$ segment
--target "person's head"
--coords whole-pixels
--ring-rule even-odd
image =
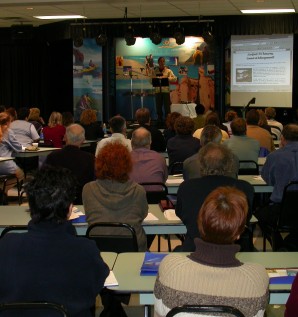
[[[63,112],[62,115],[62,125],[65,127],[69,126],[70,124],[74,123],[74,118],[72,113],[70,112]]]
[[[221,131],[219,127],[214,125],[208,125],[204,127],[201,133],[200,139],[200,143],[202,147],[209,143],[209,142],[213,142],[219,144],[220,144],[222,140],[222,135]]]
[[[71,124],[66,128],[65,139],[67,145],[81,146],[85,140],[85,131],[83,127],[81,125],[77,124]]]
[[[296,124],[288,124],[284,126],[282,131],[281,134],[281,144],[282,146],[290,142],[297,142],[298,140],[298,125]]]
[[[110,180],[122,183],[128,182],[129,178],[129,174],[132,169],[132,161],[130,153],[126,146],[119,142],[108,142],[99,152],[96,158],[95,169],[96,167],[96,175],[97,179],[104,180]]]
[[[59,124],[60,125],[62,125],[62,116],[60,112],[54,112],[56,111],[52,112],[49,118],[48,122],[48,126],[50,127],[54,127]]]
[[[161,69],[164,68],[165,64],[165,58],[162,56],[158,58],[158,62],[159,66]]]
[[[142,148],[146,148],[150,149],[151,141],[151,132],[146,129],[142,127],[139,128],[133,131],[131,140],[131,144],[133,149]]]
[[[190,135],[193,133],[194,129],[194,121],[189,117],[183,116],[181,116],[177,118],[175,122],[174,127],[175,130],[178,135]]]
[[[75,198],[76,193],[77,181],[75,177],[70,170],[59,167],[45,166],[36,173],[35,177],[24,186],[28,200],[31,218],[34,223],[45,221],[64,222],[67,220],[71,210],[72,204]]]
[[[205,109],[204,105],[200,104],[197,104],[195,108],[196,114],[199,115],[203,115],[205,113]]]
[[[236,136],[246,135],[247,126],[246,123],[245,119],[241,118],[237,118],[232,121],[230,126],[232,131],[232,134]]]
[[[11,121],[11,122],[17,119],[17,113],[15,108],[14,107],[11,107],[7,108],[5,112],[9,114]]]
[[[206,117],[205,121],[205,125],[215,125],[219,127],[220,125],[220,120],[218,114],[215,112],[210,112]]]
[[[169,129],[174,130],[174,126],[175,122],[178,117],[181,117],[181,114],[177,112],[172,112],[168,114],[166,120],[166,125],[167,129]]]
[[[238,116],[236,112],[231,110],[229,111],[227,111],[225,115],[225,121],[230,122],[236,118]]]
[[[201,239],[207,242],[217,244],[230,244],[239,239],[245,228],[246,221],[248,210],[247,198],[243,192],[233,187],[218,187],[207,196],[198,214],[197,223]]]
[[[265,114],[268,120],[269,119],[274,119],[276,115],[276,111],[275,109],[271,107],[267,107],[265,110]]]
[[[28,120],[29,115],[30,111],[29,108],[25,107],[22,107],[18,109],[17,116],[19,120]]]
[[[96,110],[92,109],[86,109],[82,111],[80,118],[80,123],[84,125],[90,125],[92,123],[97,121],[97,119]]]
[[[135,116],[135,117],[137,121],[140,125],[150,124],[150,118],[151,120],[150,113],[150,112],[148,108],[140,108],[136,111]]]
[[[30,110],[28,118],[29,121],[39,121],[40,117],[40,109],[38,108],[30,108]]]
[[[267,117],[266,116],[263,110],[259,109],[257,111],[259,114],[259,120],[258,125],[262,127],[268,125]]]
[[[110,129],[112,133],[120,133],[125,134],[126,132],[126,120],[121,116],[118,115],[113,117],[109,120],[109,123]]]
[[[256,109],[253,109],[249,110],[246,114],[246,119],[247,125],[258,125],[260,117],[258,111]]]
[[[199,166],[201,176],[214,175],[221,175],[228,176],[232,174],[234,169],[234,157],[232,151],[224,145],[211,142],[201,148],[198,154],[198,160],[200,163],[200,168]]]
[[[11,119],[8,113],[4,112],[1,112],[0,115],[0,141],[2,141],[3,134],[6,132],[9,127],[11,120]]]

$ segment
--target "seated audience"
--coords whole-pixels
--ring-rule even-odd
[[[230,110],[231,111],[227,111],[225,115],[225,121],[227,121],[222,124],[225,125],[227,127],[229,136],[233,135],[232,134],[232,131],[230,126],[232,121],[236,118],[238,117],[237,112]]]
[[[150,150],[151,138],[151,133],[146,129],[141,127],[133,131],[131,140],[132,146],[132,150],[131,154],[132,160],[132,170],[130,174],[130,179],[138,183],[147,182],[158,182],[165,183],[168,176],[168,172],[165,159],[162,155],[154,151]]]
[[[277,140],[280,140],[282,129],[283,131],[283,124],[275,119],[276,115],[276,111],[274,108],[270,107],[269,107],[265,109],[265,114],[267,118],[268,124],[271,128],[271,132],[275,134],[277,138]]]
[[[232,136],[228,139],[222,143],[226,146],[238,157],[239,161],[244,160],[250,160],[254,161],[258,164],[258,159],[260,148],[260,142],[255,139],[248,137],[246,133],[247,128],[245,119],[241,118],[237,118],[232,121],[231,126]],[[241,168],[249,168],[254,166],[250,166],[248,162],[247,164],[241,164]]]
[[[40,133],[42,129],[45,124],[44,120],[43,119],[40,115],[40,109],[38,108],[30,108],[30,112],[28,118],[28,122],[32,123],[36,129],[36,130],[40,136]]]
[[[198,152],[185,160],[183,163],[183,177],[185,181],[191,178],[195,178],[200,177],[200,162],[198,158]],[[222,140],[222,134],[220,128],[214,125],[208,125],[203,128],[200,139],[201,148],[207,144],[211,142],[215,143],[220,144]],[[233,166],[230,173],[226,176],[237,178],[238,174],[239,165],[239,161],[236,155],[233,155]]]
[[[258,111],[255,109],[250,109],[246,114],[247,131],[246,133],[248,137],[255,139],[260,142],[260,146],[265,148],[270,152],[274,151],[275,149],[274,143],[271,134],[266,130],[262,128],[258,125],[260,116],[259,115]]]
[[[190,118],[185,116],[181,116],[175,121],[175,125],[174,127],[176,132],[176,136],[170,139],[167,144],[167,150],[169,158],[169,169],[170,171],[175,162],[184,162],[184,160],[196,153],[197,153],[200,148],[200,141],[196,138],[192,136],[193,131],[194,127],[194,121]]]
[[[185,224],[187,231],[185,240],[182,245],[182,248],[177,248],[183,251],[194,251],[195,247],[193,239],[200,236],[196,225],[197,214],[205,199],[211,191],[220,186],[232,186],[237,188],[245,193],[249,204],[249,211],[247,219],[248,224],[252,214],[252,210],[254,195],[254,189],[252,185],[245,181],[227,176],[230,175],[234,167],[233,156],[232,151],[223,145],[210,142],[201,148],[198,154],[198,159],[200,163],[199,168],[200,178],[194,178],[183,182],[179,187],[177,194],[176,214],[182,221]],[[251,251],[253,247],[247,235],[240,241],[243,251]]]
[[[132,170],[132,161],[130,153],[126,146],[119,142],[108,142],[99,152],[96,158],[96,174],[97,180],[86,184],[83,189],[82,197],[87,221],[89,225],[93,223],[102,221],[109,222],[124,222],[133,226],[136,231],[139,249],[139,251],[145,251],[147,247],[146,236],[142,224],[148,213],[148,204],[146,198],[146,192],[142,186],[129,179],[129,175]]]
[[[166,129],[164,129],[163,134],[166,143],[167,145],[168,140],[176,135],[176,130],[175,132],[174,126],[176,119],[181,116],[181,114],[177,112],[172,112],[167,115],[167,116],[165,124],[166,124]]]
[[[115,142],[119,142],[127,147],[130,152],[132,150],[131,145],[131,140],[126,138],[126,120],[122,117],[118,115],[113,117],[109,120],[109,122],[110,130],[112,134],[110,137],[100,140],[97,144],[95,155],[97,156],[99,152],[106,144]]]
[[[264,129],[266,129],[271,135],[271,128],[268,124],[267,118],[263,110],[259,109],[257,109],[257,111],[259,114],[259,120],[258,125]]]
[[[66,129],[65,139],[66,145],[60,150],[54,151],[49,154],[46,159],[44,163],[45,165],[58,166],[68,168],[73,174],[77,178],[79,186],[78,186],[76,199],[75,202],[77,204],[82,204],[82,189],[85,184],[95,179],[95,157],[90,153],[81,150],[80,147],[85,140],[84,128],[78,124],[70,124]]]
[[[298,315],[298,275],[296,275],[295,279],[292,285],[290,295],[288,299],[286,304],[286,308],[285,312],[284,317],[297,317]]]
[[[51,113],[48,123],[48,125],[43,128],[44,139],[45,143],[48,142],[52,142],[52,145],[57,148],[62,148],[62,147],[64,143],[64,138],[66,129],[62,124],[62,116],[60,112],[55,112],[55,111]]]
[[[62,124],[65,128],[69,126],[69,125],[74,123],[74,120],[73,113],[68,111],[66,112],[64,112],[60,115],[62,115]]]
[[[29,204],[31,219],[28,224],[28,233],[14,233],[6,234],[0,241],[0,299],[1,303],[34,301],[52,302],[62,304],[67,311],[69,316],[77,316],[92,317],[90,308],[94,306],[96,297],[102,290],[105,280],[109,273],[109,269],[102,259],[94,241],[76,236],[75,229],[68,220],[71,212],[75,195],[74,185],[75,180],[70,171],[58,168],[46,167],[38,172],[33,180],[28,183],[25,188]]]
[[[166,143],[163,135],[159,129],[158,129],[154,126],[150,125],[151,121],[150,112],[148,108],[140,108],[136,111],[135,115],[136,121],[137,119],[138,125],[134,128],[142,127],[148,130],[151,134],[151,138],[152,140],[150,149],[158,152],[162,152],[166,150]],[[128,137],[131,138],[132,133],[133,132],[129,133]]]
[[[222,137],[222,142],[227,139],[229,139],[228,128],[222,124],[221,123],[218,114],[215,112],[210,112],[206,117],[205,122],[205,126],[209,125],[213,125],[217,126],[221,129]],[[203,128],[199,128],[201,129],[197,129],[194,133],[193,136],[199,139],[201,139],[200,138]]]
[[[18,110],[18,112],[17,119],[11,122],[10,127],[13,131],[18,142],[24,146],[27,146],[32,145],[33,142],[38,142],[39,138],[39,135],[34,125],[33,124],[28,122],[28,119],[30,111],[28,108],[23,107]]]
[[[84,127],[85,131],[85,136],[87,140],[96,140],[104,137],[104,133],[101,124],[97,121],[96,110],[92,109],[86,109],[82,111],[80,118],[80,124]]]
[[[263,316],[269,300],[269,279],[266,270],[262,265],[255,263],[242,263],[235,257],[240,248],[234,243],[244,231],[248,212],[247,198],[241,191],[232,187],[218,187],[208,194],[199,211],[195,222],[201,238],[195,238],[195,251],[188,256],[175,253],[168,255],[161,261],[158,274],[154,288],[154,304],[155,316],[164,317],[173,307],[185,305],[226,305],[234,307],[241,311],[244,316],[250,316],[259,317]]]
[[[8,107],[5,112],[9,114],[10,118],[11,123],[12,122],[17,119],[17,112],[15,108],[13,107]]]
[[[196,130],[204,127],[205,125],[205,117],[204,112],[205,114],[205,109],[204,105],[200,104],[197,104],[195,108],[195,109],[197,116],[194,118],[191,119],[194,121],[194,131],[196,131]]]

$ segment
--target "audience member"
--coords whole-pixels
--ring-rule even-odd
[[[146,129],[141,127],[133,131],[131,140],[132,146],[132,150],[131,154],[132,160],[132,170],[130,174],[130,179],[138,183],[147,182],[158,182],[165,183],[168,176],[168,172],[165,159],[162,155],[154,151],[150,150],[151,138],[151,133]]]
[[[163,134],[166,143],[167,145],[168,140],[176,135],[176,130],[175,132],[174,126],[176,119],[181,116],[181,114],[177,112],[172,112],[168,114],[166,120],[166,129],[164,129]]]
[[[276,111],[274,108],[270,107],[269,107],[265,109],[265,114],[267,118],[268,124],[271,128],[271,132],[275,134],[277,136],[277,140],[280,140],[282,129],[283,131],[283,124],[275,119],[276,115]]]
[[[258,164],[258,159],[260,148],[260,143],[256,140],[247,136],[246,131],[247,128],[245,119],[241,118],[237,118],[232,121],[231,126],[232,136],[228,139],[222,143],[226,146],[238,157],[239,161],[246,160],[250,160],[254,161]],[[243,168],[250,168],[249,163],[245,164],[244,163],[240,166]]]
[[[259,121],[259,114],[256,109],[250,109],[246,114],[247,131],[246,133],[248,137],[255,139],[260,142],[260,146],[265,148],[270,152],[274,151],[275,149],[272,137],[270,133],[258,125]]]
[[[112,134],[111,137],[100,140],[97,144],[96,151],[95,155],[97,156],[100,150],[107,144],[111,142],[119,142],[126,146],[130,152],[132,150],[131,145],[131,140],[126,138],[126,120],[122,117],[118,115],[113,117],[109,120],[109,122],[110,130]]]
[[[80,147],[85,140],[84,128],[78,124],[70,124],[66,129],[65,139],[66,145],[60,150],[54,151],[49,154],[45,160],[44,165],[58,166],[68,168],[77,179],[79,184],[77,190],[77,194],[75,202],[77,204],[82,204],[82,189],[85,184],[95,179],[95,157],[90,153],[81,150]]]
[[[198,158],[198,152],[185,160],[183,164],[183,176],[184,180],[188,180],[188,179],[200,177],[200,162]],[[200,139],[201,148],[210,142],[220,144],[222,140],[222,133],[219,127],[212,125],[206,125],[203,129],[201,134]],[[239,163],[237,156],[233,155],[233,166],[230,173],[226,176],[237,178],[238,175]]]
[[[236,118],[238,117],[237,112],[236,112],[232,110],[228,111],[227,111],[225,115],[225,121],[227,121],[222,124],[225,125],[227,127],[229,136],[233,135],[232,134],[232,131],[230,126],[232,121]]]
[[[10,129],[14,131],[15,136],[19,143],[20,143],[24,146],[32,145],[32,142],[38,142],[39,138],[39,135],[34,125],[33,124],[28,122],[28,119],[30,111],[28,108],[23,107],[18,110],[18,112],[17,119],[11,122],[10,127]]]
[[[62,124],[62,116],[60,112],[55,112],[55,111],[51,113],[48,123],[48,126],[43,127],[44,141],[47,142],[51,141],[53,146],[57,148],[62,148],[64,142],[64,138],[66,130],[66,129]]]
[[[87,140],[96,140],[104,137],[104,133],[101,125],[97,120],[96,110],[92,109],[86,109],[82,111],[80,118],[80,124],[84,127],[85,131],[85,136]]]
[[[261,226],[268,223],[273,225],[276,224],[278,216],[284,188],[290,181],[298,179],[298,125],[294,124],[289,124],[284,127],[281,135],[280,146],[278,150],[271,153],[267,156],[266,161],[260,174],[267,184],[273,186],[273,191],[270,197],[269,205],[256,210],[256,216],[258,219]],[[281,243],[281,237],[278,235],[278,243]]]
[[[174,128],[176,132],[176,136],[170,139],[167,144],[167,150],[169,158],[169,171],[173,168],[174,163],[179,162],[184,162],[184,160],[196,153],[197,153],[200,148],[200,141],[196,138],[192,136],[194,129],[194,123],[192,119],[185,116],[180,116],[175,122]]]
[[[206,117],[205,122],[205,126],[209,125],[213,125],[217,126],[221,129],[222,137],[222,142],[227,139],[229,139],[229,136],[227,127],[221,124],[218,114],[215,112],[210,112]],[[194,133],[193,136],[199,139],[201,139],[200,138],[203,128],[199,128],[201,129],[197,129]]]
[[[40,136],[40,134],[42,129],[45,124],[44,120],[43,119],[40,115],[40,109],[38,108],[30,108],[30,112],[28,118],[28,122],[32,123],[36,129],[36,130]]]
[[[65,128],[74,123],[74,119],[73,114],[72,112],[63,112],[62,115],[62,124]]]
[[[110,142],[103,147],[99,152],[96,158],[96,164],[95,164],[97,180],[88,183],[84,186],[82,195],[84,207],[86,215],[86,219],[89,225],[96,222],[103,221],[110,222],[108,221],[124,222],[133,226],[136,232],[138,241],[139,251],[146,251],[147,245],[146,235],[142,226],[142,223],[148,213],[148,206],[146,198],[146,192],[142,186],[129,179],[129,175],[132,170],[132,161],[130,153],[126,146],[119,142]]]
[[[194,131],[196,131],[196,130],[204,127],[205,125],[205,119],[204,112],[205,114],[205,109],[204,105],[200,104],[197,104],[195,108],[195,109],[197,116],[194,118],[191,119],[194,121]]]
[[[76,236],[75,228],[67,220],[70,216],[75,195],[74,185],[75,180],[70,171],[58,168],[46,167],[39,171],[33,180],[28,183],[25,188],[29,204],[31,220],[28,224],[28,233],[10,233],[1,238],[0,245],[0,295],[1,303],[20,302],[52,302],[62,304],[67,311],[69,316],[92,316],[90,308],[95,305],[95,299],[103,287],[106,278],[109,274],[109,268],[103,261],[94,241]]]
[[[248,209],[247,200],[243,192],[233,187],[219,187],[209,192],[196,217],[194,221],[201,238],[195,238],[195,251],[188,256],[174,253],[167,256],[161,261],[158,274],[154,288],[154,308],[156,316],[163,317],[174,307],[185,305],[230,305],[241,311],[244,316],[263,316],[269,300],[269,279],[266,270],[262,265],[255,263],[242,263],[235,257],[240,248],[234,243],[245,230]]]
[[[233,156],[233,152],[224,145],[211,142],[201,148],[198,154],[198,159],[200,163],[199,168],[200,178],[194,178],[183,182],[179,187],[177,194],[176,214],[182,221],[185,225],[187,229],[185,240],[182,245],[181,251],[194,251],[195,247],[193,239],[200,236],[196,225],[197,214],[205,199],[211,191],[220,186],[234,186],[245,193],[249,204],[249,211],[247,219],[248,224],[251,217],[254,194],[254,188],[248,182],[227,176],[230,175],[234,167]],[[246,236],[240,241],[243,251],[251,251],[253,246]]]
[[[9,114],[10,118],[11,123],[12,122],[17,119],[17,113],[15,108],[13,107],[8,107],[5,112]]]
[[[297,317],[298,315],[298,276],[297,274],[292,285],[290,294],[287,301],[286,306],[284,317]]]
[[[266,129],[271,135],[271,128],[268,124],[267,118],[263,110],[259,109],[257,109],[257,111],[259,114],[259,120],[258,125],[263,128]]]
[[[155,151],[158,152],[162,152],[166,150],[166,143],[163,135],[159,129],[158,129],[154,126],[150,125],[151,121],[149,109],[147,108],[140,108],[136,111],[135,116],[138,123],[138,124],[139,125],[134,128],[142,127],[148,130],[151,134],[151,138],[152,140],[150,149]],[[129,138],[131,138],[132,133],[133,132],[129,133]]]

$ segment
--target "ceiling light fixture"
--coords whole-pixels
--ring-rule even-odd
[[[162,40],[162,36],[160,35],[159,30],[157,26],[155,26],[152,28],[150,24],[149,29],[150,34],[149,37],[150,35],[150,40],[151,40],[153,44],[158,45],[160,44]]]
[[[185,37],[183,28],[180,27],[180,23],[179,26],[175,29],[174,33],[174,37],[176,41],[177,44],[180,45],[184,43],[185,41]]]
[[[48,20],[57,20],[74,19],[86,19],[87,17],[79,15],[55,15],[53,16],[34,16],[34,18]]]
[[[253,9],[251,10],[239,10],[244,14],[262,14],[281,13],[295,13],[295,9]]]

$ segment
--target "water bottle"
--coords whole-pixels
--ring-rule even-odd
[[[44,140],[43,128],[42,130],[41,128],[40,136],[40,140]]]
[[[103,123],[103,128],[104,136],[108,135],[107,134],[107,130],[106,125],[107,124]]]

